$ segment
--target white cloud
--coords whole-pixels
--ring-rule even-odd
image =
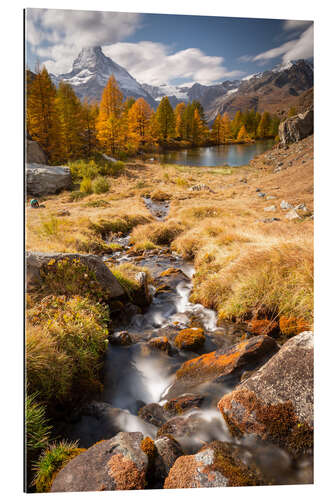
[[[223,57],[209,56],[205,54],[198,48],[191,48],[173,53],[171,53],[169,47],[163,44],[145,41],[137,43],[118,43],[103,47],[104,53],[123,66],[140,82],[155,85],[159,85],[165,83],[171,83],[174,79],[185,78],[203,84],[208,84],[228,78],[236,77],[244,73],[237,71],[230,71],[222,64],[224,60]]]
[[[140,26],[141,15],[133,13],[119,13],[92,11],[81,11],[46,9],[27,9],[26,35],[33,52],[41,59],[49,58],[45,63],[50,71],[61,73],[70,70],[74,58],[82,47],[98,46],[117,42],[130,35]]]
[[[288,20],[284,22],[283,29],[287,31],[303,30],[304,29],[308,27],[312,24],[312,21],[292,20]]]
[[[285,63],[291,60],[304,59],[313,57],[313,23],[309,27],[299,35],[299,37],[284,43],[281,45],[252,57],[251,60],[262,63],[281,56],[282,63]],[[302,23],[299,21],[293,21],[295,23]],[[249,56],[241,56],[246,58]],[[292,21],[288,21],[286,22],[291,23]]]

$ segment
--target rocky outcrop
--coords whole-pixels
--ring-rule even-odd
[[[72,183],[71,173],[69,167],[61,166],[53,166],[41,165],[35,162],[35,163],[26,163],[26,181],[27,193],[36,196],[43,196],[49,194],[54,194],[71,187]]]
[[[194,455],[188,455],[179,457],[171,469],[164,485],[164,489],[183,488],[200,488],[215,487],[238,486],[252,486],[265,484],[264,479],[259,471],[247,455],[247,462],[251,465],[245,465],[242,460],[245,451],[239,446],[229,443],[215,441],[204,447]]]
[[[185,392],[190,388],[206,382],[219,382],[226,381],[227,379],[240,377],[243,370],[253,369],[261,364],[278,351],[278,344],[270,337],[265,335],[261,335],[245,340],[227,349],[220,349],[186,361],[176,373],[176,380],[171,387],[165,397],[169,399],[177,395]]]
[[[26,162],[29,164],[43,164],[43,165],[47,164],[47,156],[37,142],[29,139],[27,139],[26,142]]]
[[[33,291],[43,286],[49,275],[57,278],[57,268],[58,264],[67,266],[76,265],[76,272],[72,279],[77,281],[78,290],[75,290],[74,284],[69,276],[69,284],[63,280],[60,284],[65,291],[67,284],[70,291],[71,289],[73,294],[83,292],[85,286],[97,286],[96,291],[106,300],[122,297],[125,295],[123,288],[109,269],[104,263],[101,258],[92,255],[57,253],[51,254],[32,252],[27,252],[26,257],[26,287],[28,292]],[[81,270],[83,275],[81,282],[77,277]],[[84,271],[88,271],[92,274],[90,276]],[[52,285],[51,280],[49,280],[50,287]],[[58,292],[60,294],[60,287]]]
[[[313,432],[313,334],[309,330],[294,337],[286,342],[277,354],[272,357],[268,362],[231,392],[223,397],[218,404],[220,410],[233,435],[255,435],[285,448],[295,456],[307,450],[312,448]]]
[[[311,108],[305,112],[289,118],[280,123],[279,128],[279,137],[282,144],[286,144],[298,141],[305,138],[313,133],[313,108]]]
[[[147,456],[141,448],[141,443],[143,439],[142,433],[138,432],[127,433],[125,432],[120,432],[114,438],[97,443],[93,446],[73,459],[56,475],[51,488],[51,492],[71,492],[92,491],[115,490],[131,490],[144,489],[146,484],[146,474],[148,466],[148,460]]]

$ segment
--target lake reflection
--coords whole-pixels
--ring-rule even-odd
[[[253,157],[264,152],[269,149],[274,145],[274,140],[266,140],[248,144],[242,144],[224,145],[186,149],[178,151],[171,151],[163,153],[159,155],[159,161],[162,163],[166,163],[182,165],[203,166],[219,166],[223,165],[234,166],[240,166],[248,164]]]

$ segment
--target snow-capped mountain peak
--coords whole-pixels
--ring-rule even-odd
[[[61,80],[73,86],[78,97],[82,98],[87,97],[90,99],[99,101],[103,90],[110,76],[114,76],[125,98],[126,97],[132,97],[136,98],[143,97],[154,107],[155,101],[137,81],[129,74],[127,70],[115,62],[104,54],[101,47],[97,46],[95,47],[87,47],[82,49],[74,61],[72,69],[69,73],[61,74],[57,76],[51,75],[53,80],[57,85]]]

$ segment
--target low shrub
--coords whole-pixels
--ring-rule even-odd
[[[65,258],[57,260],[52,259],[39,271],[43,281],[42,290],[44,295],[67,295],[65,296],[78,295],[87,296],[95,300],[103,301],[108,301],[108,293],[100,284],[97,280],[95,273],[88,265],[84,263],[78,258],[68,259],[70,258]]]
[[[73,458],[86,450],[78,448],[77,442],[73,442],[61,441],[61,442],[50,445],[41,455],[38,460],[34,465],[35,475],[33,482],[38,493],[42,493],[49,492],[56,474]]]
[[[92,194],[93,190],[93,186],[92,182],[90,178],[84,177],[80,184],[80,192],[87,194]]]
[[[77,160],[77,161],[69,163],[69,165],[73,182],[79,182],[84,178],[92,180],[99,174],[99,167],[97,163],[93,160]]]
[[[109,184],[107,180],[104,177],[100,176],[99,176],[93,181],[92,186],[93,192],[96,194],[101,194],[105,193],[109,191]]]

